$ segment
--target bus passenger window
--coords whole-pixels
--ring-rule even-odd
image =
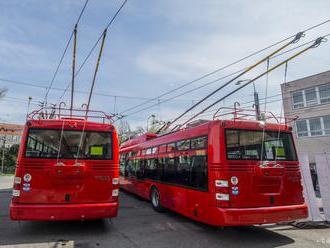
[[[128,162],[127,166],[126,167],[127,171],[127,175],[131,177],[135,177],[136,175],[136,171],[135,164],[133,160],[129,159]]]
[[[164,170],[164,176],[163,178],[165,182],[177,183],[176,182],[176,158],[166,158]]]
[[[149,148],[147,149],[145,154],[147,155],[151,155],[152,153],[152,148]]]
[[[159,146],[159,150],[158,153],[166,153],[166,144],[164,145]]]
[[[136,178],[139,179],[143,179],[144,175],[144,160],[134,160],[135,165],[136,169]]]
[[[123,176],[125,175],[125,167],[127,159],[127,153],[122,153],[120,156],[120,175]]]
[[[178,157],[177,174],[177,183],[179,184],[186,185],[190,185],[190,177],[191,165],[191,161],[190,157],[186,156],[180,156]]]
[[[194,149],[207,148],[208,140],[207,141],[207,136],[203,136],[203,137],[192,138],[191,141],[191,149]]]
[[[158,151],[158,147],[153,147],[152,149],[151,147],[151,152],[152,154],[156,154]]]
[[[208,184],[207,165],[207,156],[194,156],[190,159],[192,159],[191,168],[191,186],[196,188],[205,190],[208,188]]]
[[[171,144],[167,144],[167,152],[172,152],[177,150],[177,148],[176,143],[169,143]]]
[[[180,150],[186,150],[190,149],[190,141],[189,139],[187,140],[182,140],[177,142],[177,149]]]
[[[151,159],[147,159],[146,161],[145,159],[145,172],[144,177],[150,179],[152,179],[153,169],[152,161]]]
[[[157,161],[157,175],[156,173],[157,178],[155,179],[159,180],[163,180],[164,169],[166,160],[165,158],[160,158],[156,159]]]

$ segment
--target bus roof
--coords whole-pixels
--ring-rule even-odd
[[[114,127],[112,124],[106,123],[95,122],[91,121],[87,121],[83,119],[73,118],[65,118],[61,119],[36,119],[28,120],[26,124],[27,128],[39,128],[60,129],[67,129],[76,130],[74,129],[80,130],[87,129],[85,130],[106,131],[110,131],[114,129]]]
[[[129,142],[124,142],[121,148],[122,151],[126,151],[139,146],[144,145],[150,147],[162,144],[174,142],[178,140],[207,135],[210,127],[220,125],[224,127],[231,128],[243,129],[256,130],[261,130],[263,129],[277,131],[291,131],[291,127],[285,124],[271,123],[266,123],[262,121],[252,120],[237,119],[233,120],[211,120],[195,126],[185,128],[172,132],[161,135],[152,134],[150,133],[142,135],[130,140]],[[145,137],[149,137],[148,139]]]

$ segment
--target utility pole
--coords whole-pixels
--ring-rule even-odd
[[[74,91],[75,73],[76,56],[76,52],[77,36],[77,25],[76,23],[73,33],[74,32],[73,52],[72,68],[72,72],[71,89],[71,99],[70,110],[70,114],[72,117],[73,105]]]
[[[256,116],[256,120],[260,120],[260,110],[259,97],[258,92],[257,92],[255,87],[255,83],[253,81],[254,95],[254,101]]]
[[[4,173],[4,162],[5,154],[5,150],[6,136],[3,136],[2,138],[3,142],[2,151],[2,157],[1,168],[1,172],[3,176]]]
[[[256,90],[255,84],[256,83],[252,82],[253,83],[254,97],[254,104],[256,120],[260,120],[261,119],[260,112],[259,93],[258,95],[258,92]],[[243,82],[248,81],[250,81],[250,79],[246,79],[244,80],[240,80],[235,83],[235,85],[239,85]]]
[[[26,120],[28,117],[30,108],[31,100],[32,102],[32,98],[30,95],[28,98],[28,102],[26,116]]]
[[[153,127],[155,120],[155,115],[154,114],[150,115],[147,119],[147,130],[146,130],[148,133],[149,129],[149,119],[152,118],[153,119],[152,122],[152,127]]]

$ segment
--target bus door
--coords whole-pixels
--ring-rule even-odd
[[[276,206],[292,204],[301,204],[303,200],[301,192],[300,176],[296,153],[293,142],[291,133],[265,130],[261,130],[225,129],[227,164],[226,172],[228,181],[230,206],[235,207],[253,207]]]
[[[112,185],[119,183],[112,180],[118,180],[117,169],[118,165],[113,165],[113,142],[112,133],[108,131],[88,131],[52,129],[42,129],[32,128],[28,130],[25,153],[19,163],[22,179],[22,192],[19,201],[23,203],[84,203],[107,202],[112,201]]]

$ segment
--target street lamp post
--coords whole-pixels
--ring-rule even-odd
[[[155,115],[153,114],[147,118],[147,133],[149,130],[149,119],[152,118],[153,118],[153,122],[151,123],[154,123]]]
[[[256,119],[259,120],[260,120],[260,111],[259,96],[257,90],[256,92],[255,82],[251,82],[253,83],[254,95],[254,103]],[[240,85],[241,83],[247,81],[251,81],[248,79],[244,79],[246,80],[240,80],[235,83],[235,85]]]

